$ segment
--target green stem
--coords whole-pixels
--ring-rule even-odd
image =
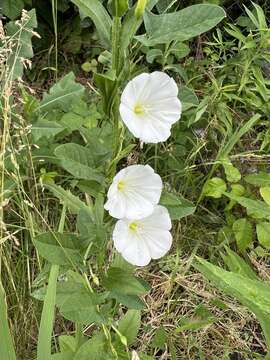
[[[75,335],[76,343],[76,347],[78,350],[80,346],[81,346],[83,338],[83,327],[82,323],[79,323],[79,322],[75,324],[76,330]]]
[[[121,20],[121,18],[116,16],[113,18],[112,31],[112,70],[115,70],[116,74],[116,76],[118,75],[119,61],[120,40]]]

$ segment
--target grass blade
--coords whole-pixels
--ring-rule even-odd
[[[13,343],[9,328],[7,314],[7,308],[5,298],[5,293],[1,283],[0,281],[0,324],[1,322],[0,331],[0,337],[1,341],[0,352],[0,359],[11,360],[16,360],[16,356]]]
[[[52,265],[50,273],[48,286],[44,302],[42,313],[40,326],[39,331],[38,343],[37,352],[37,360],[51,360],[51,335],[53,330],[54,312],[56,297],[56,291],[57,279],[59,271],[59,265]]]

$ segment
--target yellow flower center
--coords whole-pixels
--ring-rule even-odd
[[[117,188],[120,192],[124,187],[124,182],[120,180],[117,185]]]
[[[137,115],[143,115],[145,112],[145,110],[142,105],[138,103],[138,105],[137,103],[134,107],[134,113]]]
[[[137,230],[138,226],[139,225],[135,222],[133,222],[129,224],[129,229],[135,232]]]

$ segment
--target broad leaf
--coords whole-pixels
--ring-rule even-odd
[[[119,330],[121,334],[125,336],[128,345],[132,344],[136,339],[140,327],[141,319],[141,312],[137,310],[128,310],[124,316],[123,316],[119,322],[118,326],[118,330]]]
[[[129,295],[141,295],[145,294],[149,291],[149,287],[147,283],[140,279],[126,272],[119,268],[110,267],[106,275],[103,279],[103,285],[107,290],[119,292],[119,293]]]
[[[193,90],[185,86],[184,86],[179,89],[179,97],[182,103],[182,111],[185,111],[193,107],[197,107],[199,105],[199,101],[196,95]]]
[[[194,265],[205,277],[214,282],[218,289],[223,291],[228,294],[235,297],[251,311],[256,315],[263,329],[266,341],[268,347],[270,347],[270,338],[269,334],[270,326],[269,318],[270,312],[270,286],[263,281],[255,280],[233,272],[226,271],[198,257],[197,261]]]
[[[220,198],[226,190],[227,187],[226,184],[223,179],[216,177],[213,178],[208,180],[204,185],[203,189],[203,193],[206,197],[207,196],[215,198]]]
[[[106,10],[102,4],[99,0],[71,0],[74,4],[78,6],[79,9],[82,14],[82,18],[87,16],[91,18],[95,25],[99,35],[100,39],[108,49],[111,45],[110,39],[111,37],[110,35],[111,31],[112,21],[109,15]]]
[[[67,171],[73,175],[76,179],[94,180],[98,182],[102,183],[105,177],[98,171],[94,167],[96,166],[95,161],[93,157],[93,151],[87,148],[77,144],[69,143],[58,146],[55,150],[55,154],[61,161],[61,166]]]
[[[236,201],[238,203],[242,206],[246,208],[250,215],[252,215],[256,217],[262,217],[269,218],[270,216],[270,206],[261,201],[257,200],[250,199],[242,196],[238,196],[231,193],[225,193],[224,191],[224,195],[225,195],[232,200]]]
[[[266,187],[261,187],[260,189],[260,193],[263,199],[267,204],[268,205],[270,205],[270,187],[268,186]]]
[[[190,202],[182,197],[183,196],[173,194],[168,192],[164,192],[161,197],[160,202],[160,204],[164,206],[168,209],[170,216],[172,220],[178,220],[182,218],[190,215],[194,213],[196,209],[196,207]]]
[[[52,138],[63,131],[65,128],[60,124],[54,121],[49,121],[45,119],[39,119],[38,121],[34,123],[31,129],[31,133],[33,137],[34,142],[38,142],[43,137],[48,139]]]
[[[238,249],[242,252],[246,250],[252,242],[252,227],[251,223],[245,218],[244,218],[236,220],[233,224],[233,231],[235,236]]]
[[[1,9],[4,15],[8,17],[9,19],[13,20],[19,16],[21,12],[24,7],[24,1],[22,0],[3,0],[0,2],[1,6]]]
[[[93,322],[102,323],[104,320],[103,316],[99,313],[97,309],[97,305],[101,304],[104,299],[103,295],[96,294],[90,291],[87,287],[84,280],[81,275],[72,271],[67,271],[67,281],[58,282],[57,288],[57,292],[56,303],[59,308],[61,314],[67,319],[74,322],[78,322],[87,325]]]
[[[230,271],[237,273],[246,277],[248,277],[251,279],[258,280],[258,278],[256,274],[247,263],[247,262],[236,253],[227,247],[224,249],[226,249],[227,255],[223,254],[221,254],[224,262],[225,262]]]
[[[244,180],[248,183],[257,186],[261,186],[263,187],[270,186],[270,173],[262,172],[257,173],[259,174],[250,174],[246,176],[245,176]]]
[[[166,43],[174,40],[183,41],[190,39],[203,33],[208,31],[219,23],[226,15],[225,11],[219,6],[207,4],[200,4],[191,6],[179,11],[160,15],[155,15],[148,11],[145,11],[144,20],[146,31],[148,38],[140,36],[136,38],[142,41],[146,46],[152,46],[156,44]]]
[[[256,227],[257,237],[260,244],[269,249],[270,249],[270,223],[266,222],[261,222],[256,225]]]
[[[54,85],[53,85],[49,91],[49,93],[45,93],[41,102],[39,109],[44,112],[45,111],[49,111],[56,108],[60,109],[66,112],[70,107],[74,101],[74,98],[77,102],[83,96],[84,92],[84,87],[80,84],[75,82],[75,77],[72,71],[66,75]]]
[[[72,265],[82,263],[83,257],[83,250],[86,248],[87,244],[81,241],[76,235],[72,234],[68,234],[54,233],[46,232],[35,237],[34,243],[40,255],[50,262],[54,264],[63,265]]]
[[[104,334],[103,333],[100,333],[96,334],[89,340],[82,345],[76,353],[73,359],[74,360],[110,360],[114,359],[108,346],[107,345],[106,338]]]

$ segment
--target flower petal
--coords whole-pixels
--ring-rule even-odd
[[[130,81],[125,88],[121,97],[121,102],[119,110],[123,121],[133,135],[142,141],[148,143],[157,143],[167,140],[171,133],[171,125],[178,121],[181,115],[182,106],[180,101],[177,96],[178,92],[178,88],[173,78],[172,78],[165,73],[156,71],[150,74],[141,74]],[[140,111],[136,112],[136,107],[139,107]]]
[[[144,266],[148,264],[151,259],[148,248],[144,242],[139,240],[141,239],[131,232],[128,227],[128,222],[124,220],[119,220],[116,224],[115,228],[113,232],[113,239],[114,245],[117,251],[120,252],[124,259],[130,263],[137,266]]]
[[[111,216],[119,219],[121,218],[138,219],[143,218],[149,215],[153,212],[155,206],[159,201],[162,189],[162,181],[159,175],[155,173],[153,169],[148,165],[133,165],[121,170],[114,178],[107,195],[108,199],[104,206],[106,210],[108,210]],[[119,183],[121,184],[121,188],[119,188]]]

